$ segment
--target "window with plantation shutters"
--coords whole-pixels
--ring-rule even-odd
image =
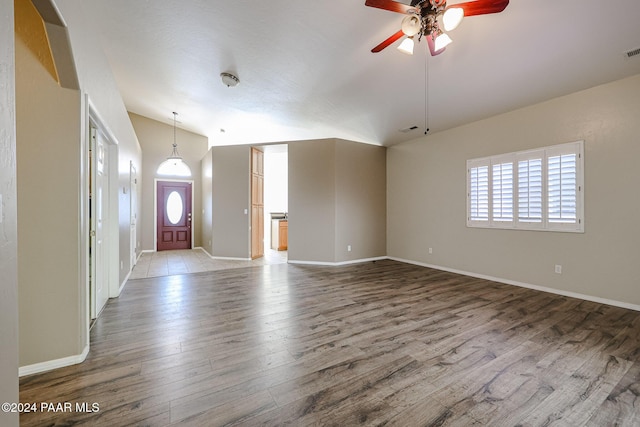
[[[467,161],[467,226],[474,227],[505,228],[536,230],[584,232],[583,209],[583,141],[576,142],[527,151],[506,154]]]

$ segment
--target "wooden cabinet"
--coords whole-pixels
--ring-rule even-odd
[[[286,220],[280,220],[279,223],[279,243],[278,250],[280,251],[287,250],[288,248],[288,221]]]
[[[281,251],[288,250],[288,221],[280,219],[272,219],[271,240],[271,248],[275,250]]]

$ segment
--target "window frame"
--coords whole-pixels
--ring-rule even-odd
[[[467,160],[467,198],[466,209],[467,227],[480,228],[512,229],[542,231],[571,232],[584,233],[584,140],[535,149]],[[575,154],[575,222],[566,222],[550,219],[549,202],[549,157],[565,156]],[[511,208],[512,220],[494,218],[494,166],[511,162],[512,178],[512,186],[511,190],[512,202]],[[525,199],[521,200],[520,177],[521,163],[527,161],[527,167],[534,161],[539,159],[541,164],[539,168],[541,177],[536,177],[538,171],[528,172],[526,189],[527,201],[527,209],[531,208],[531,194],[536,195],[540,186],[540,200],[534,200],[534,211],[540,204],[541,214],[540,221],[521,219],[521,206]],[[472,217],[471,212],[474,197],[478,197],[477,191],[473,192],[472,171],[482,167],[488,167],[488,209],[487,217]],[[502,203],[500,212],[507,211]]]

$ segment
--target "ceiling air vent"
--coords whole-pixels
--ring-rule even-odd
[[[640,48],[637,48],[627,51],[624,53],[626,58],[631,58],[635,56],[640,55]]]
[[[418,126],[414,126],[416,125],[409,127],[398,130],[403,133],[407,133],[413,130],[418,129]]]

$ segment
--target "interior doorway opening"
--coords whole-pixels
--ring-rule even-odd
[[[288,240],[288,148],[286,144],[264,146],[264,228],[265,232],[264,239],[264,249],[265,257],[287,257],[289,245]]]

